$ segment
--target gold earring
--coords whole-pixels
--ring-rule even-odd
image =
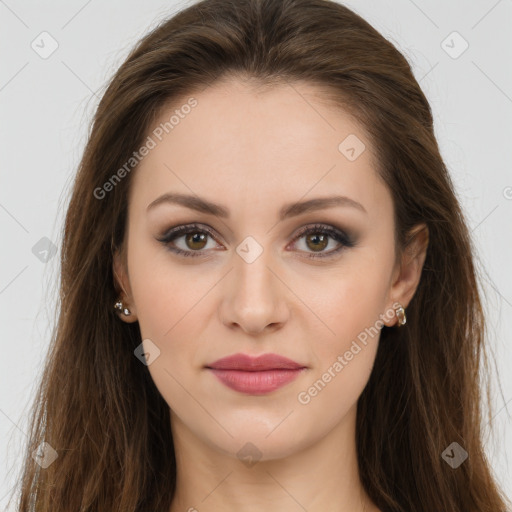
[[[115,303],[114,308],[117,310],[121,311],[125,316],[129,316],[131,313],[129,309],[125,307],[124,306],[121,300],[119,300]]]
[[[400,327],[406,324],[406,315],[405,310],[400,303],[396,309],[395,308],[396,315],[398,319],[398,327]]]

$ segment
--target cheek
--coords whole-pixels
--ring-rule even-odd
[[[207,289],[211,286],[212,278],[207,276],[202,279],[199,272],[183,271],[166,252],[142,244],[138,247],[133,247],[130,261],[130,282],[135,302],[142,339],[150,339],[159,347],[161,362],[168,368],[179,371],[185,366],[179,362],[187,360],[187,367],[191,362],[190,356],[196,352],[195,344],[200,337],[198,335],[200,319],[204,322],[206,314],[201,308],[201,301]]]
[[[328,347],[328,350],[337,349],[342,350],[362,332],[374,325],[384,311],[388,288],[388,275],[387,268],[383,262],[376,264],[374,258],[358,256],[356,261],[347,263],[341,271],[333,273],[326,277],[316,281],[314,295],[310,290],[307,302],[323,321],[326,327],[322,336],[324,341],[331,340],[327,343],[322,343],[320,347]]]
[[[140,244],[135,242],[129,247],[128,256],[128,264],[130,279],[130,284],[135,301],[142,337],[153,337],[162,340],[171,336],[181,322],[188,322],[194,315],[194,306],[200,299],[203,286],[199,286],[195,275],[192,281],[190,268],[184,270],[176,261],[171,253],[151,239],[151,235],[141,235],[135,228],[131,240],[140,240]]]
[[[327,425],[335,426],[357,402],[369,379],[375,359],[380,335],[380,325],[377,321],[379,317],[381,302],[375,297],[375,288],[359,280],[340,282],[341,291],[330,295],[331,301],[323,310],[325,321],[329,328],[321,338],[316,338],[316,342],[311,347],[314,354],[314,364],[309,376],[304,382],[296,397],[302,412],[313,417],[323,417]]]
[[[388,287],[387,272],[387,262],[382,260],[378,261],[370,253],[365,257],[358,257],[356,262],[347,263],[343,270],[317,288],[318,292],[311,298],[312,308],[323,321],[324,326],[319,326],[322,332],[311,345],[314,358],[314,369],[308,382],[315,388],[309,394],[307,389],[302,390],[312,397],[323,395],[316,402],[335,402],[343,410],[342,401],[347,407],[355,401],[364,388],[372,369],[378,345]]]
[[[204,285],[198,286],[191,285],[190,272],[180,272],[179,267],[164,257],[146,254],[133,252],[132,269],[130,279],[132,290],[136,303],[139,326],[143,340],[151,339],[151,343],[144,341],[144,350],[158,348],[158,355],[148,366],[148,370],[155,385],[170,408],[178,412],[189,411],[201,415],[201,410],[195,411],[191,405],[190,390],[194,388],[195,365],[198,369],[202,364],[199,342],[205,336],[200,334],[204,329],[203,325],[207,320],[207,313],[204,309],[205,302],[201,300],[207,290],[213,285],[211,276],[202,281]]]

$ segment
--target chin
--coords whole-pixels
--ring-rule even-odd
[[[217,429],[216,435],[212,436],[212,432],[197,432],[196,435],[202,437],[206,443],[216,450],[247,463],[248,467],[252,466],[250,461],[269,461],[283,459],[305,449],[321,438],[323,434],[316,429],[309,429],[304,423],[298,424],[290,421],[293,414],[281,424],[282,418],[278,421],[270,420],[266,421],[261,418],[255,421],[254,417],[245,421],[223,422],[225,427],[233,437],[229,436],[225,431]]]

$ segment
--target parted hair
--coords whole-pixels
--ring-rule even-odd
[[[176,467],[169,408],[154,384],[147,369],[132,353],[142,340],[138,324],[121,322],[113,309],[119,291],[112,268],[114,250],[124,247],[129,191],[136,166],[101,200],[93,192],[111,178],[143,143],[163,108],[220,80],[238,76],[265,85],[305,82],[321,87],[327,97],[357,119],[367,134],[376,155],[377,170],[393,197],[397,256],[407,249],[411,228],[423,222],[429,227],[429,245],[418,288],[407,309],[407,325],[400,328],[383,327],[372,374],[358,401],[356,442],[360,476],[366,492],[383,512],[505,512],[506,499],[498,487],[483,449],[481,375],[487,367],[484,314],[479,293],[474,249],[466,222],[436,140],[431,109],[407,61],[399,50],[360,16],[343,5],[329,0],[205,0],[193,3],[162,22],[139,41],[108,83],[96,110],[73,185],[63,228],[57,320],[31,413],[31,423],[17,504],[20,512],[169,512],[175,489]],[[456,470],[443,460],[442,452],[455,441],[470,455]],[[30,455],[44,441],[59,453],[57,459],[44,469]]]

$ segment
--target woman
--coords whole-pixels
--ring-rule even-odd
[[[506,503],[496,484],[481,445],[479,372],[485,329],[468,230],[434,135],[431,110],[403,55],[364,20],[342,5],[324,0],[205,0],[192,5],[156,28],[139,43],[113,78],[98,107],[67,212],[62,250],[61,312],[34,412],[19,507],[20,511],[88,511],[277,510],[504,512]]]

